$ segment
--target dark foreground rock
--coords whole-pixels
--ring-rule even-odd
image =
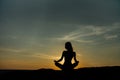
[[[120,66],[115,66],[111,67],[94,67],[82,68],[76,69],[73,71],[66,72],[58,70],[47,69],[31,70],[0,70],[0,80],[27,80],[25,79],[30,80],[120,80]]]

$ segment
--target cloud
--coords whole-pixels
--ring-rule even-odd
[[[91,40],[74,40],[81,43],[93,43],[95,41]]]
[[[75,40],[81,42],[93,42],[91,41],[78,40],[76,40],[84,37],[94,36],[97,35],[95,36],[101,35],[107,32],[109,30],[104,30],[104,29],[100,27],[90,26],[84,26],[81,30],[81,28],[69,33],[68,34],[63,36],[64,37],[58,38],[56,39],[61,40]],[[87,31],[88,31],[88,32],[87,33]]]
[[[47,59],[55,59],[53,60],[58,59],[59,59],[59,56],[55,56],[48,54],[39,52],[35,52],[31,51],[31,52],[26,50],[22,50],[18,49],[20,50],[9,48],[0,48],[0,52],[1,54],[0,55],[1,57],[7,54],[8,56],[8,54],[11,55],[18,56],[22,58],[23,57],[27,57],[25,58],[29,57],[34,58]]]
[[[53,60],[58,59],[59,59],[59,56],[54,56],[43,53],[32,53],[34,54],[29,56],[34,57],[46,59],[55,59]]]
[[[67,34],[61,36],[61,37],[55,39],[60,40],[69,41],[67,40],[72,41],[76,41],[82,43],[93,43],[97,40],[96,39],[104,38],[103,37],[106,39],[111,39],[119,37],[117,35],[119,34],[118,31],[120,28],[119,29],[119,24],[114,24],[110,26],[101,26],[87,25],[82,25],[82,28],[81,26],[77,28],[79,29],[77,29],[72,31],[67,33]],[[112,34],[113,32],[114,34],[115,35]]]
[[[22,50],[15,49],[9,48],[0,48],[0,52],[8,52],[12,53],[10,52],[17,53],[24,51]]]
[[[118,38],[118,35],[106,35],[103,37],[107,40],[110,40]]]

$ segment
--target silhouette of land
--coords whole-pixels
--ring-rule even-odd
[[[11,80],[15,79],[16,80],[20,79],[23,80],[25,79],[30,80],[28,79],[33,80],[106,80],[104,79],[109,80],[120,80],[120,66],[107,66],[105,67],[90,67],[75,69],[73,71],[69,72],[65,72],[60,70],[46,69],[30,70],[0,70],[0,80],[4,80],[8,79]]]

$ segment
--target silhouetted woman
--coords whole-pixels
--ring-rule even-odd
[[[73,50],[72,45],[70,42],[66,42],[65,45],[66,51],[63,51],[61,58],[58,60],[54,60],[56,66],[63,70],[73,70],[75,66],[76,67],[78,65],[79,61],[76,60],[76,54]],[[63,57],[65,61],[64,61],[63,65],[59,63],[59,62],[63,60]],[[72,58],[74,58],[75,63],[72,64],[71,60],[72,62]]]

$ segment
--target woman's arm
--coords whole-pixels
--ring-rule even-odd
[[[55,62],[59,62],[62,61],[62,60],[64,56],[64,52],[63,51],[61,58],[58,60],[56,61],[55,59]]]
[[[74,61],[76,62],[80,62],[78,61],[77,61],[76,57],[76,53],[74,51]]]

